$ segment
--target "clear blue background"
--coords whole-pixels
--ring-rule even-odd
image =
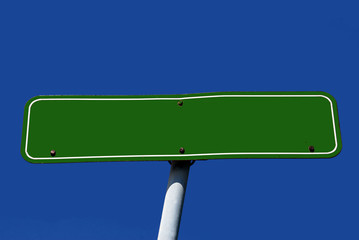
[[[91,95],[110,95],[173,94],[224,91],[326,91],[334,96],[338,103],[343,145],[342,153],[333,159],[281,160],[215,160],[198,162],[191,167],[179,238],[190,239],[359,239],[358,151],[358,108],[359,24],[358,3],[345,1],[176,1],[148,2],[132,1],[113,2],[105,1],[1,1],[0,6],[0,76],[1,83],[0,239],[34,239],[38,240],[69,239],[155,239],[157,235],[170,166],[167,162],[93,163],[34,165],[23,160],[20,154],[20,146],[24,105],[29,98],[38,95],[66,94]]]

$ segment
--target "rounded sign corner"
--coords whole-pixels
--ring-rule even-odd
[[[26,153],[24,148],[22,146],[21,150],[21,154],[24,160],[25,159],[27,162],[32,163],[39,163],[35,161]]]
[[[44,96],[35,96],[33,97],[32,97],[27,101],[25,105],[27,109],[31,104],[32,104],[38,100],[39,99],[43,97]]]
[[[332,95],[329,93],[323,91],[319,91],[321,92],[317,92],[325,98],[329,99],[332,103],[336,105],[336,100],[333,95]]]

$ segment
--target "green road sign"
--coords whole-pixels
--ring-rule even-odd
[[[226,92],[224,93],[210,93],[175,95],[141,96],[40,96],[30,99],[25,106],[21,151],[24,158],[30,162],[35,163],[109,161],[184,160],[239,158],[328,158],[337,155],[342,149],[336,101],[331,95],[323,92]]]

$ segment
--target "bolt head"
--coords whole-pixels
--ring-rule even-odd
[[[185,151],[183,147],[181,147],[179,151],[182,155]]]
[[[55,150],[51,150],[50,153],[53,158],[56,154],[56,151]]]
[[[183,101],[181,100],[179,100],[177,104],[180,106],[184,105],[183,104]]]
[[[308,148],[310,152],[314,152],[315,148],[314,150],[314,146],[309,146],[309,148]]]

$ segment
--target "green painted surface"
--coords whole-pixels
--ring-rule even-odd
[[[40,96],[30,99],[25,106],[23,131],[21,151],[24,158],[32,163],[63,162],[168,160],[184,160],[242,158],[326,158],[336,156],[341,151],[341,142],[336,101],[332,96],[323,92],[227,92],[223,93],[211,93],[176,95],[140,96]],[[55,157],[49,154],[53,148],[56,152]],[[309,146],[314,146],[315,152],[309,152]],[[178,151],[182,146],[185,150],[184,155]],[[183,100],[183,106],[178,105],[179,100]]]

